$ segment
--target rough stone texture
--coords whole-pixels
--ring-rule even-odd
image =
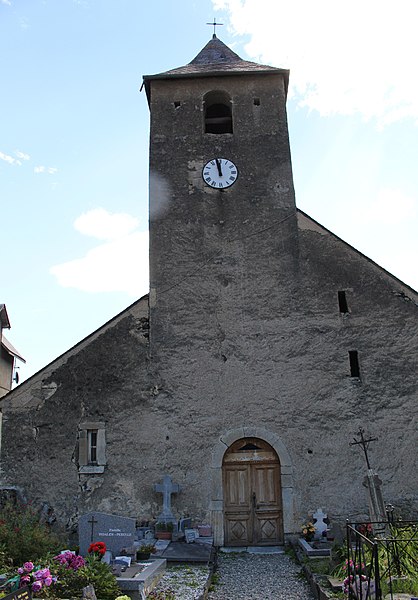
[[[151,81],[150,218],[150,328],[148,332],[148,298],[144,298],[2,399],[3,415],[2,484],[22,487],[29,499],[47,502],[71,529],[79,514],[93,510],[149,519],[161,512],[161,498],[153,486],[167,473],[183,490],[173,497],[173,514],[201,519],[214,527],[216,543],[222,544],[223,498],[221,465],[223,452],[237,435],[261,437],[274,445],[282,465],[285,533],[292,534],[320,505],[334,522],[367,514],[367,495],[361,484],[366,470],[361,450],[348,447],[360,425],[379,439],[370,449],[371,462],[383,481],[384,499],[414,512],[417,505],[417,473],[414,463],[416,442],[417,294],[295,208],[285,105],[285,74],[279,73],[238,75]],[[106,465],[103,474],[79,474],[77,435],[79,424],[87,420],[106,422]],[[204,95],[220,88],[232,98],[234,134],[204,134]],[[239,180],[228,190],[212,190],[202,182],[202,165],[216,156],[232,159],[239,169]],[[361,379],[350,377],[348,351],[359,352]],[[339,314],[337,291],[346,291],[350,314]]]

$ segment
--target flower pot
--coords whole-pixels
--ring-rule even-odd
[[[198,528],[199,536],[202,537],[210,537],[212,534],[212,529],[210,525],[199,525]]]
[[[150,552],[137,552],[136,557],[137,560],[148,560],[150,557]]]
[[[157,539],[164,540],[171,540],[172,536],[172,532],[170,531],[157,531],[155,532],[155,536]]]

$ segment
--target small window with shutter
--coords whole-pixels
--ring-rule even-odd
[[[79,425],[78,440],[78,464],[80,473],[103,473],[106,464],[105,445],[105,422],[86,422]]]

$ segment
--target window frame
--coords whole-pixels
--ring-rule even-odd
[[[91,422],[85,422],[79,425],[78,440],[78,467],[80,473],[103,473],[106,465],[106,451],[105,422]]]

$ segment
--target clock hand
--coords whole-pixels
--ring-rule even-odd
[[[222,177],[221,163],[220,159],[215,159],[216,163],[219,176]]]

